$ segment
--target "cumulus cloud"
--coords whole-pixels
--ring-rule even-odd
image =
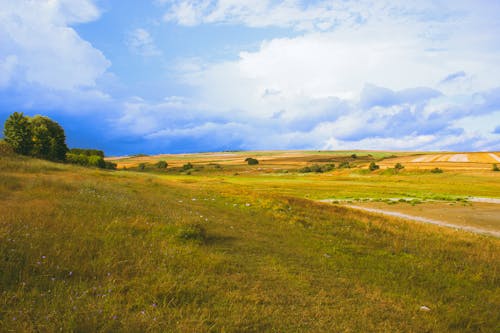
[[[50,89],[59,90],[71,90],[94,87],[97,79],[103,75],[110,64],[103,54],[88,42],[82,39],[70,25],[72,24],[89,22],[98,18],[100,14],[99,10],[91,0],[54,0],[34,1],[22,0],[16,1],[0,0],[0,67],[4,69],[0,75],[0,83],[3,87],[15,85],[36,85]]]
[[[146,30],[142,28],[139,28],[134,30],[128,34],[126,42],[130,50],[134,53],[143,56],[147,57],[154,56],[158,56],[162,54],[156,45],[153,38],[150,33]]]

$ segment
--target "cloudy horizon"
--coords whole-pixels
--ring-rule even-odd
[[[108,155],[170,153],[233,150],[309,149],[334,150],[366,149],[377,150],[405,150],[500,151],[500,1],[421,1],[412,5],[405,1],[261,0],[152,0],[148,1],[88,0],[70,0],[18,1],[0,0],[0,121],[4,121],[11,112],[20,111],[29,115],[44,114],[59,122],[65,129],[70,147],[91,147],[105,150]]]

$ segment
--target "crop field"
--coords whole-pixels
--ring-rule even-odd
[[[500,239],[493,234],[500,230],[500,172],[491,171],[497,153],[446,153],[287,151],[265,152],[230,152],[109,158],[118,165],[119,171],[100,170],[13,156],[0,156],[0,331],[12,332],[51,331],[108,332],[114,331],[249,332],[495,332],[500,325]],[[380,209],[439,220],[453,225],[490,231],[484,234],[362,211],[351,206]],[[245,161],[250,156],[260,163],[249,166]],[[157,161],[167,161],[167,168],[157,167]],[[368,168],[372,162],[381,167],[371,172]],[[405,167],[396,170],[396,162]]]

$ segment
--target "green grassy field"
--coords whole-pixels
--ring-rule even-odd
[[[111,331],[250,332],[265,331],[288,332],[308,331],[383,332],[494,332],[500,326],[500,239],[377,216],[308,200],[324,198],[415,196],[452,198],[467,195],[499,197],[498,174],[449,172],[440,175],[422,171],[408,171],[399,175],[367,174],[358,169],[341,170],[318,175],[262,170],[266,165],[257,167],[225,165],[220,169],[208,164],[188,174],[174,169],[163,172],[103,171],[16,157],[0,157],[0,331]],[[432,311],[420,311],[420,306],[428,306]]]

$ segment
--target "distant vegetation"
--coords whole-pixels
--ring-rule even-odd
[[[93,149],[84,149],[74,148],[70,150],[66,144],[66,138],[64,130],[58,123],[45,116],[37,115],[33,117],[26,116],[22,113],[15,112],[9,116],[4,125],[4,141],[15,153],[47,160],[58,162],[66,162],[79,165],[110,169],[116,169],[116,163],[104,161],[104,151]],[[6,151],[7,147],[3,147],[1,152]]]
[[[498,164],[493,164],[492,170],[495,171],[500,171],[500,168],[496,165]]]
[[[255,165],[259,164],[259,161],[257,159],[249,157],[250,158],[246,158],[245,161],[246,163],[247,161],[248,165]]]
[[[369,169],[370,171],[374,171],[380,169],[380,166],[376,164],[376,163],[372,161],[369,165]]]
[[[332,170],[335,168],[335,164],[333,164],[329,164],[320,165],[316,164],[309,166],[307,166],[298,170],[301,173],[312,173],[310,172],[320,173],[327,172]]]

